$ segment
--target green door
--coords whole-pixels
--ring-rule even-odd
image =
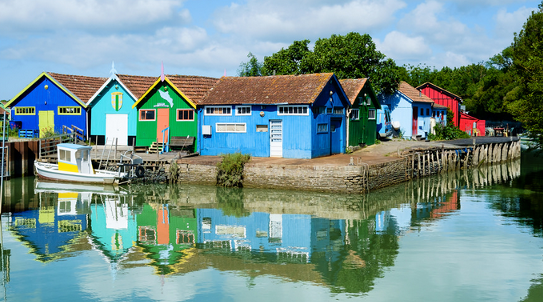
[[[39,134],[40,138],[44,137],[46,133],[53,133],[54,131],[54,111],[39,111]]]

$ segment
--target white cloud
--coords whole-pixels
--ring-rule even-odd
[[[375,40],[376,45],[379,50],[388,56],[393,58],[396,60],[404,60],[408,61],[421,59],[419,57],[429,56],[432,52],[422,36],[411,37],[403,33],[397,31],[393,31],[387,34],[383,42]]]
[[[180,10],[183,0],[157,0],[153,1],[137,0],[85,0],[81,1],[65,0],[50,1],[46,0],[3,0],[0,4],[0,35],[12,35],[16,36],[21,34],[54,31],[88,30],[115,31],[144,31],[149,28],[154,29],[151,25],[162,24],[169,22],[184,24],[190,21],[190,13],[186,10]]]
[[[509,13],[506,9],[500,9],[494,18],[496,22],[495,33],[496,37],[503,37],[508,39],[512,42],[513,35],[516,31],[518,33],[522,28],[522,26],[526,21],[528,17],[532,12],[533,8],[522,7],[517,10],[513,12]]]
[[[382,1],[364,0],[340,1],[330,5],[328,1],[313,2],[305,1],[268,0],[261,1],[249,0],[246,5],[233,4],[220,10],[215,14],[214,23],[220,32],[258,39],[266,39],[274,41],[301,39],[307,38],[311,40],[333,34],[344,34],[351,31],[366,32],[388,26],[394,19],[394,13],[406,5],[400,0],[386,0]]]

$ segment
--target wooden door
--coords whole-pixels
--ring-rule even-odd
[[[341,153],[342,147],[342,119],[334,118],[332,118],[330,124],[331,139],[330,143],[331,147],[331,154],[336,154]]]
[[[418,134],[418,107],[413,106],[413,119],[412,134],[412,138],[415,138]]]
[[[39,111],[39,134],[40,138],[43,138],[48,132],[53,133],[54,131],[54,111]]]
[[[163,142],[163,137],[164,135],[164,143],[168,142],[169,131],[165,131],[163,135],[163,130],[168,127],[169,127],[169,108],[158,108],[157,111],[157,140],[158,144]]]
[[[282,157],[282,143],[283,139],[282,134],[282,120],[270,120],[270,157]]]
[[[106,139],[117,139],[117,144],[124,146],[128,145],[128,114],[106,114]]]

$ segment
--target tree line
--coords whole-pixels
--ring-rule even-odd
[[[292,45],[264,58],[263,62],[259,62],[253,54],[249,53],[247,62],[242,62],[238,70],[238,76],[259,76],[334,72],[339,79],[368,77],[377,93],[391,93],[396,89],[400,81],[405,81],[415,87],[426,82],[430,82],[462,98],[467,111],[475,117],[488,120],[517,120],[528,130],[540,146],[543,140],[543,41],[543,0],[538,6],[538,10],[531,13],[519,33],[515,33],[512,44],[486,61],[454,68],[444,67],[440,69],[422,64],[398,66],[393,60],[377,50],[371,36],[354,32],[343,35],[333,35],[329,38],[321,38],[316,41],[313,50],[308,49],[309,40],[295,41]]]

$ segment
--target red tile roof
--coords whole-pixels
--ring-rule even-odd
[[[462,102],[462,98],[461,97],[450,92],[432,83],[428,82],[425,83],[417,87],[416,88],[416,89],[421,90],[429,86],[436,90],[460,101],[461,102]]]
[[[60,74],[48,72],[48,74],[78,98],[84,103],[87,104],[90,99],[102,85],[106,82],[108,78],[100,77],[93,77],[73,75]]]
[[[283,103],[294,104],[309,104],[314,102],[332,77],[334,73],[323,73],[319,74],[293,75],[285,75],[258,77],[222,77],[215,87],[212,88],[204,98],[200,104],[207,105],[236,104],[279,104]]]
[[[117,76],[120,82],[136,97],[136,101],[151,87],[158,78],[156,77],[141,76],[127,75],[118,74]]]
[[[196,76],[174,75],[166,75],[165,77],[173,83],[176,87],[178,89],[195,104],[199,104],[202,100],[206,93],[208,93],[213,86],[218,83],[219,79],[210,77]]]
[[[367,78],[363,78],[359,79],[346,79],[340,80],[340,84],[341,84],[351,104],[355,104],[354,103],[360,92],[364,86],[367,80]]]
[[[406,82],[405,81],[401,81],[399,85],[397,90],[404,94],[414,102],[434,103],[434,101]]]

